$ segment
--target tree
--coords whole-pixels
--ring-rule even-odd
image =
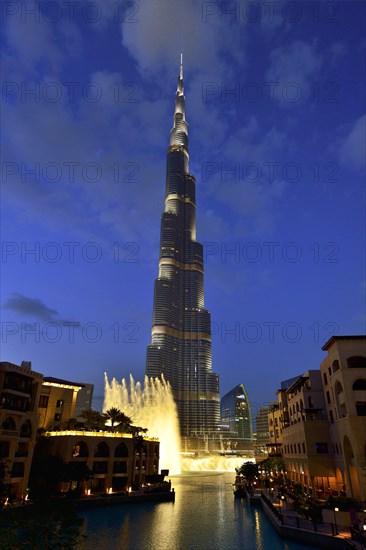
[[[116,407],[112,407],[103,413],[102,417],[106,422],[110,421],[112,430],[113,430],[116,423],[119,426],[121,430],[129,431],[131,427],[132,422],[131,418],[126,415]]]
[[[238,471],[240,475],[241,475],[249,480],[251,480],[257,476],[258,474],[258,465],[254,463],[248,461],[248,462],[243,463],[240,467]]]
[[[268,473],[272,471],[284,471],[285,469],[285,464],[282,458],[283,457],[270,457],[260,463],[260,466]]]
[[[93,430],[101,429],[104,428],[105,422],[103,415],[98,411],[91,409],[83,409],[81,415],[85,420],[85,422],[84,426]]]
[[[143,428],[138,426],[130,426],[129,428],[129,432],[132,433],[133,436],[140,436],[141,433],[145,433],[149,430],[147,428]]]

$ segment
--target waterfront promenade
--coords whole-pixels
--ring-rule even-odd
[[[310,542],[320,548],[330,548],[366,550],[366,544],[354,529],[331,522],[312,521],[298,515],[289,502],[281,497],[273,491],[269,489],[262,489],[251,496],[251,501],[261,503],[263,509],[270,520],[276,529],[283,537],[302,542]]]

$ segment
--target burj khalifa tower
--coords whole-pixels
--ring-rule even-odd
[[[186,120],[182,57],[175,100],[174,125],[170,132],[170,141],[167,154],[165,205],[161,220],[160,255],[157,279],[155,281],[151,345],[147,349],[146,373],[147,377],[163,377],[170,383],[178,411],[181,438],[186,450],[202,449],[202,442],[207,440],[216,432],[220,417],[219,376],[212,369],[211,332],[210,313],[204,306],[204,280],[203,247],[196,239],[196,179],[189,171],[188,125]]]

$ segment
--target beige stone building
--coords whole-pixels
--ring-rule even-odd
[[[320,365],[320,370],[310,370],[293,380],[291,384],[277,392],[278,406],[271,409],[268,415],[270,441],[268,446],[270,455],[282,455],[285,463],[287,478],[294,483],[301,483],[307,493],[323,499],[331,495],[344,495],[362,502],[366,502],[366,336],[334,336],[321,348],[329,354]]]
[[[335,486],[338,492],[344,490],[347,495],[361,501],[366,501],[366,336],[334,336],[321,348],[328,353],[320,366],[325,398],[325,403],[329,418],[330,450],[333,456],[335,472]]]
[[[269,457],[273,456],[278,457],[282,456],[282,430],[281,421],[282,413],[279,402],[275,402],[270,405],[270,411],[268,414],[269,438],[269,442],[267,444],[268,455]]]
[[[39,413],[38,428],[47,429],[64,426],[69,420],[75,416],[75,409],[78,391],[82,389],[84,385],[57,378],[51,377],[44,377],[42,384],[40,396],[38,404],[38,415]]]
[[[334,489],[335,475],[330,441],[329,424],[326,411],[320,370],[309,370],[297,379],[286,391],[286,395],[288,414],[288,424],[283,431],[282,449],[285,461],[287,478],[296,483],[301,483],[308,493],[322,499]]]
[[[19,366],[9,362],[0,362],[0,460],[1,476],[6,484],[10,485],[11,493],[18,499],[25,498],[26,494],[29,475],[36,440],[38,424],[38,418],[37,407],[41,390],[43,375],[31,370],[30,362],[24,362]]]
[[[87,466],[93,474],[92,479],[81,483],[82,491],[87,494],[115,492],[128,489],[134,485],[139,486],[147,482],[150,476],[156,476],[159,472],[159,441],[154,438],[145,437],[136,439],[130,434],[124,434],[109,432],[59,431],[45,433],[48,440],[48,454],[57,457],[67,463],[81,464]],[[73,486],[66,482],[63,487],[65,491],[76,486],[76,481]]]
[[[128,489],[132,486],[140,486],[159,473],[159,440],[147,437],[134,437],[130,434],[124,434],[112,432],[76,430],[67,430],[70,419],[74,418],[77,393],[83,385],[52,377],[45,377],[41,374],[31,370],[31,363],[23,362],[21,366],[3,361],[0,366],[0,466],[4,482],[10,485],[12,494],[19,500],[26,498],[30,470],[33,457],[43,458],[54,456],[66,463],[85,466],[92,472],[92,478],[88,481],[65,483],[60,485],[60,489],[66,491],[74,488],[78,484],[86,494],[112,492]],[[37,431],[40,427],[43,431],[44,437],[37,445]]]

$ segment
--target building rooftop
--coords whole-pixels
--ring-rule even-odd
[[[349,335],[345,336],[332,336],[324,345],[321,349],[326,352],[332,345],[338,341],[347,340],[365,340],[366,342],[366,335]]]
[[[84,384],[72,382],[66,380],[53,377],[44,377],[43,382],[44,385],[51,385],[65,387],[72,389],[77,389],[77,390],[84,387]]]
[[[298,377],[293,384],[286,389],[286,393],[292,393],[297,387],[301,388],[300,387],[304,385],[304,384],[309,378],[309,376],[303,376],[305,375]]]

